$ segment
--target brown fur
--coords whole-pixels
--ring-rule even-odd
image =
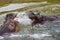
[[[13,32],[17,32],[19,30],[19,25],[18,24],[20,24],[17,21],[11,20],[10,24],[9,25],[8,27],[9,29],[12,30]],[[14,30],[14,31],[13,31]]]
[[[5,20],[0,29],[0,34],[8,33],[13,32],[17,32],[19,29],[19,25],[18,21],[15,21],[14,19],[16,16],[16,14],[12,13],[11,14],[7,14],[5,18]]]
[[[11,14],[7,14],[5,18],[7,22],[8,19],[11,19],[13,23],[13,20],[15,24],[13,25],[16,25],[16,31],[15,31],[16,33],[19,29],[18,23],[19,25],[18,21],[15,21],[14,19],[17,15],[18,14],[10,13]],[[8,28],[12,29],[14,27],[12,26],[10,27]],[[12,23],[10,24],[12,25]]]
[[[43,16],[40,16],[38,12],[38,14],[34,14],[32,11],[28,11],[26,12],[28,17],[32,20],[32,25],[34,25],[38,23],[42,23],[44,20]]]
[[[14,21],[14,19],[17,15],[18,14],[10,13],[6,15],[5,20],[9,19],[13,19]]]
[[[32,20],[32,25],[34,25],[38,23],[42,24],[43,23],[46,21],[52,21],[56,20],[56,17],[50,16],[39,15],[41,14],[39,13],[35,14],[31,11],[27,11],[26,13],[28,17]]]

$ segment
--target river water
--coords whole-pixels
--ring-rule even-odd
[[[25,26],[21,27],[19,26],[21,30],[19,32],[17,33],[12,33],[8,34],[8,33],[1,36],[0,35],[0,40],[60,40],[60,20],[58,20],[50,22],[47,21],[43,24],[38,24],[34,26],[33,25],[33,29],[31,25],[28,25],[32,22],[31,21],[27,16],[25,12],[28,10],[36,11],[36,10],[40,11],[42,15],[47,15],[45,14],[49,15],[50,12],[50,14],[54,13],[52,14],[56,13],[55,14],[59,14],[60,12],[59,13],[60,4],[51,4],[47,2],[43,2],[39,3],[30,3],[16,4],[11,4],[7,6],[1,7],[0,9],[1,11],[0,12],[2,12],[14,10],[21,8],[32,6],[39,4],[37,5],[41,5],[41,4],[45,6],[40,6],[33,8],[25,10],[26,11],[19,12],[17,11],[13,13],[18,13],[16,18],[14,19],[17,20],[20,24],[21,26],[21,24]],[[4,20],[4,18],[6,14],[2,14],[1,16],[0,14],[0,24],[2,24]],[[49,4],[47,5],[45,5],[45,4]],[[17,7],[14,7],[15,6]],[[56,11],[57,11],[58,12],[56,12]],[[36,13],[36,12],[35,11],[35,13]],[[23,29],[21,29],[21,28],[22,28]]]

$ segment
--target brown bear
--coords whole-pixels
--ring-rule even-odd
[[[38,23],[42,24],[46,21],[52,21],[56,20],[56,17],[52,16],[48,16],[40,15],[40,13],[38,13],[36,14],[31,11],[27,11],[26,13],[30,20],[31,18],[32,22],[32,25],[34,25]]]
[[[14,20],[14,19],[17,15],[18,14],[10,13],[6,15],[4,23],[1,25],[0,30],[0,34],[9,33],[13,32],[17,32],[19,29],[19,22]]]

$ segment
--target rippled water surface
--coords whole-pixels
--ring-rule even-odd
[[[31,3],[29,3],[15,4],[10,4],[6,6],[0,7],[0,12],[5,12],[6,13],[7,10],[7,13],[13,11],[11,12],[18,13],[17,17],[14,19],[17,20],[20,24],[20,26],[19,26],[21,30],[17,33],[13,33],[7,34],[9,33],[2,35],[4,36],[0,36],[0,40],[60,40],[60,20],[58,20],[50,22],[47,21],[43,24],[38,24],[34,26],[33,25],[33,29],[31,25],[30,27],[29,25],[31,22],[31,21],[27,16],[25,12],[28,10],[31,10],[35,12],[35,13],[38,12],[39,12],[43,15],[49,15],[60,14],[60,4],[53,4],[49,3],[47,1],[43,2]],[[0,16],[0,25],[3,23],[4,19],[4,18],[6,14],[3,14],[1,15]],[[19,11],[19,10],[23,10],[24,11]]]

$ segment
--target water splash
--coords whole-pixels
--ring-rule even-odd
[[[60,20],[59,21],[47,22],[42,25],[40,24],[40,26],[39,27],[36,27],[34,26],[33,29],[30,29],[31,28],[26,26],[26,28],[23,29],[23,32],[21,30],[20,33],[16,33],[15,35],[14,33],[8,35],[8,34],[7,35],[0,36],[0,38],[1,40],[16,40],[17,38],[18,40],[25,40],[26,38],[27,40],[33,40],[34,38],[35,40],[41,40],[44,39],[45,40],[44,38],[47,37],[47,38],[50,40],[49,38],[51,37],[52,40],[54,40],[54,38],[52,37],[52,33],[55,33],[55,32],[60,32]],[[32,6],[32,5],[37,5],[37,3],[10,4],[10,5],[3,7],[0,8],[2,13],[3,11],[10,11],[10,10],[14,10],[19,8],[23,8],[31,5]],[[31,24],[31,20],[27,16],[24,10],[23,12],[15,12],[18,13],[17,17],[15,19],[17,21],[25,25]],[[28,10],[41,10],[42,9],[44,10],[44,8],[48,8],[49,9],[50,6],[52,8],[52,10],[60,9],[58,7],[60,7],[60,4],[45,5],[47,6],[37,7],[37,8],[28,9]],[[2,14],[2,15],[0,15],[0,19],[3,18],[6,14]],[[42,2],[41,4],[47,3],[47,2]],[[14,8],[11,8],[11,7],[14,7]],[[31,30],[34,30],[31,32]],[[39,5],[40,3],[38,3]],[[8,10],[6,10],[8,8]],[[10,7],[11,9],[9,9]],[[33,4],[31,5],[31,4]],[[32,33],[32,32],[34,32]],[[50,37],[48,38],[48,37]],[[16,7],[15,6],[16,6]],[[17,6],[18,6],[18,7]],[[6,9],[5,8],[6,8]],[[3,9],[3,10],[2,10]],[[43,11],[42,11],[43,12]],[[1,21],[1,20],[0,20]],[[21,32],[22,32],[22,33]],[[53,38],[53,39],[52,38]]]
[[[0,39],[4,39],[7,37],[7,39],[10,38],[17,38],[15,37],[20,38],[28,37],[33,38],[41,39],[48,36],[53,36],[51,35],[50,35],[46,33],[47,34],[12,34],[8,36],[4,35],[3,37],[1,36],[0,35]],[[5,38],[4,38],[4,37],[5,37]]]
[[[15,20],[25,25],[30,24],[31,24],[31,21],[28,17],[25,12],[19,12],[17,16],[17,18],[15,18]]]

